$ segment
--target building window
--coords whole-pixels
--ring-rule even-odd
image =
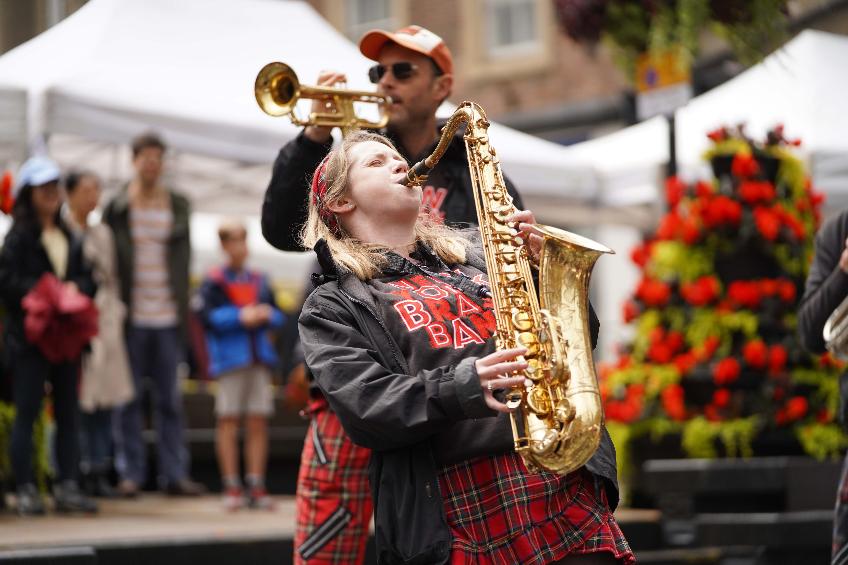
[[[486,0],[486,32],[488,52],[492,57],[514,56],[538,51],[541,47],[541,35],[537,14],[537,0]]]
[[[351,39],[358,41],[365,32],[375,28],[393,30],[398,26],[392,10],[392,0],[349,0],[347,4],[346,23],[346,33]]]

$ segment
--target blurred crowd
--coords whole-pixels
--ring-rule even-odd
[[[198,496],[207,488],[190,478],[181,377],[187,363],[215,383],[216,445],[225,509],[274,508],[265,486],[269,419],[274,411],[272,373],[280,366],[279,335],[287,320],[275,302],[267,275],[248,267],[247,229],[239,219],[224,220],[218,228],[223,261],[204,276],[199,286],[190,284],[190,206],[187,199],[161,184],[166,144],[154,133],[144,133],[132,141],[133,176],[108,202],[101,202],[101,181],[95,173],[85,170],[65,172],[47,156],[31,156],[15,174],[10,196],[12,224],[0,249],[0,297],[2,301],[2,400],[15,408],[10,434],[0,438],[0,448],[9,450],[12,477],[0,475],[0,485],[14,492],[12,497],[0,496],[0,504],[11,502],[19,515],[44,515],[48,509],[46,493],[51,490],[54,511],[96,513],[98,497],[137,497],[153,480],[161,491],[172,496]],[[51,441],[49,481],[39,481],[36,431],[46,405],[50,407],[55,434]],[[149,473],[144,434],[148,419],[156,432],[156,474]],[[244,422],[244,473],[240,472],[239,435]]]

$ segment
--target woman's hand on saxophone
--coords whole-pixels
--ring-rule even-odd
[[[535,229],[536,220],[532,211],[528,210],[522,210],[516,212],[507,219],[515,224],[520,233],[520,237],[527,243],[527,248],[531,259],[534,264],[538,264],[543,238]]]
[[[494,397],[495,390],[508,389],[523,384],[525,376],[507,376],[508,374],[526,369],[528,365],[525,361],[517,361],[518,357],[527,353],[527,349],[522,347],[496,351],[486,356],[476,360],[475,365],[487,406],[491,409],[504,414],[513,411]]]

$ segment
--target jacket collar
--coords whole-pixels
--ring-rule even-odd
[[[172,213],[172,230],[171,237],[177,238],[182,237],[188,233],[189,228],[188,209],[182,204],[181,199],[173,191],[166,189]],[[129,184],[127,182],[114,198],[112,202],[113,209],[117,215],[128,215],[130,203],[128,190]]]

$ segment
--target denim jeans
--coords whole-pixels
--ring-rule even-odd
[[[112,443],[112,409],[98,409],[92,412],[81,411],[80,441],[81,455],[81,467],[84,472],[107,472],[111,455]]]
[[[114,411],[113,426],[115,445],[116,467],[121,478],[143,485],[147,479],[147,461],[143,435],[142,391],[145,377],[151,380],[152,400],[157,441],[158,479],[161,487],[187,478],[188,468],[188,455],[184,445],[184,429],[182,400],[177,377],[177,367],[184,355],[183,342],[177,328],[150,328],[131,326],[127,332],[128,351],[136,395],[132,401]]]

